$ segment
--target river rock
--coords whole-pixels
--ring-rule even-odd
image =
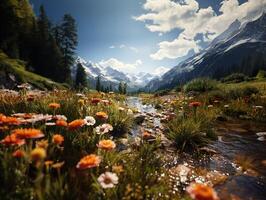
[[[136,115],[135,115],[134,119],[135,123],[139,124],[143,123],[146,118],[146,115],[142,114],[138,114]]]
[[[259,137],[256,139],[259,141],[265,141],[265,137],[263,136]]]
[[[259,137],[264,136],[266,136],[266,132],[259,132],[255,134]]]
[[[214,150],[207,147],[203,147],[198,150],[211,154],[217,154],[217,151]]]
[[[248,120],[252,120],[252,117],[247,115],[240,115],[239,118],[241,119]]]
[[[211,182],[212,185],[217,185],[223,183],[227,180],[228,176],[218,171],[211,171],[206,174],[206,179]]]
[[[167,148],[171,147],[173,144],[174,143],[163,135],[165,134],[160,133],[161,143],[162,147]]]

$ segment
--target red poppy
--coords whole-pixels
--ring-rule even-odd
[[[192,102],[188,105],[191,107],[198,107],[202,105],[202,104],[203,103],[199,102],[194,101],[196,102]]]

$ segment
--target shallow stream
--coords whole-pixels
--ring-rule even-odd
[[[216,171],[227,176],[227,180],[223,182],[215,186],[215,187],[218,192],[221,199],[252,200],[266,200],[266,141],[259,141],[256,132],[266,131],[266,125],[256,123],[248,121],[240,121],[236,122],[220,122],[215,128],[219,139],[207,147],[217,152],[213,155],[198,159],[189,158],[186,160],[181,160],[190,166],[207,169],[209,171]],[[150,117],[150,121],[153,121],[154,127],[161,125],[159,117],[156,117],[158,111],[151,105],[143,105],[141,99],[137,97],[128,97],[127,104],[131,107],[133,107],[139,110],[141,114],[149,115],[154,117]],[[238,164],[236,164],[241,162],[244,165],[248,166],[251,170],[246,171],[242,170]],[[133,135],[140,131],[141,126],[137,126],[132,129]],[[181,163],[175,162],[176,165]]]

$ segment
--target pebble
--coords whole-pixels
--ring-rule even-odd
[[[259,132],[255,134],[259,137],[264,136],[266,136],[266,132]]]
[[[265,137],[263,136],[259,137],[256,139],[259,141],[265,141]]]

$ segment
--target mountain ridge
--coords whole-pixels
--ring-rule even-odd
[[[145,88],[146,91],[154,91],[160,89],[172,88],[179,84],[183,84],[191,79],[199,77],[209,77],[218,79],[231,73],[238,72],[244,73],[248,75],[253,75],[260,68],[266,68],[266,59],[259,59],[259,57],[266,57],[266,15],[264,12],[258,19],[242,25],[237,21],[233,22],[228,28],[228,29],[213,40],[207,48],[182,62],[167,72],[159,79],[155,79],[148,83]],[[261,67],[257,66],[252,66],[256,64],[250,62],[261,62]]]
[[[91,61],[87,61],[78,55],[73,66],[71,70],[72,72],[72,76],[74,77],[76,72],[77,64],[81,64],[83,68],[84,68],[91,86],[95,87],[97,77],[100,76],[102,84],[106,87],[106,86],[110,86],[110,84],[115,88],[117,88],[120,82],[126,82],[128,86],[128,91],[136,91],[144,86],[153,79],[159,77],[159,75],[154,74],[145,72],[131,73],[126,73],[119,70],[111,66],[107,66],[105,67],[97,63],[95,63]]]

